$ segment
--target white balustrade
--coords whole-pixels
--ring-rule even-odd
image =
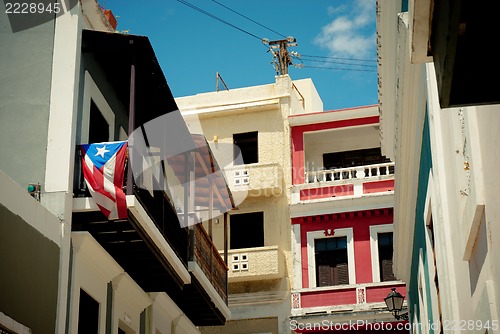
[[[392,175],[394,174],[394,162],[388,162],[390,163],[385,163],[345,168],[340,168],[334,169],[313,171],[305,172],[305,183],[326,182],[332,182],[353,179],[360,179],[375,178]]]

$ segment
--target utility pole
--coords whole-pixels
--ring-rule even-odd
[[[286,39],[280,40],[270,41],[266,39],[263,40],[264,43],[269,45],[274,59],[273,62],[276,72],[279,75],[283,75],[288,74],[288,68],[292,63],[290,55],[288,52],[288,47],[297,46],[296,39],[290,36]]]

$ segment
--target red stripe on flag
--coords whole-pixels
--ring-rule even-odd
[[[116,154],[114,181],[115,189],[117,210],[119,218],[127,218],[128,216],[126,200],[126,197],[123,191],[123,185],[124,173],[125,161],[127,150],[127,143],[125,143]]]

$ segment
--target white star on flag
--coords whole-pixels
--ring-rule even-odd
[[[100,155],[103,159],[105,154],[106,153],[111,151],[107,150],[106,149],[106,145],[102,146],[104,147],[98,148],[97,149],[97,153],[94,155],[96,156]]]

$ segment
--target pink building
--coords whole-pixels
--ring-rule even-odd
[[[385,330],[407,332],[406,321],[398,321],[387,309],[384,300],[394,287],[405,296],[405,283],[396,279],[392,271],[393,243],[394,163],[380,154],[379,108],[375,105],[332,111],[300,114],[290,116],[292,159],[292,182],[290,210],[293,237],[294,275],[292,293],[291,329],[298,333],[326,333],[338,330],[364,332]]]

